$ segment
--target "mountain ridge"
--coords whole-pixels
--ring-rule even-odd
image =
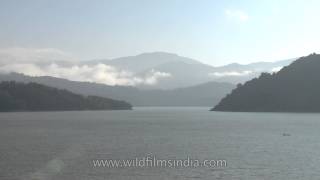
[[[85,95],[93,95],[115,99],[124,100],[130,103],[134,106],[207,106],[211,106],[213,101],[214,102],[218,103],[221,98],[235,87],[234,85],[227,83],[211,82],[204,84],[198,85],[202,87],[199,90],[198,86],[194,86],[186,88],[181,88],[169,90],[163,90],[159,89],[155,90],[144,90],[129,86],[110,86],[98,83],[80,82],[47,76],[33,77],[15,73],[0,75],[0,81],[34,82],[61,89],[66,89],[72,92]]]
[[[245,64],[233,63],[222,66],[212,66],[199,61],[172,53],[158,52],[152,52],[148,53],[145,53],[134,56],[130,56],[103,61],[98,62],[115,67],[119,69],[123,69],[134,73],[138,76],[144,76],[153,70],[169,74],[170,77],[161,79],[157,84],[149,85],[138,85],[138,87],[145,89],[173,89],[175,88],[192,86],[198,84],[213,81],[226,82],[235,84],[244,82],[258,76],[261,72],[266,71],[270,72],[278,69],[288,64],[295,59],[291,59],[273,62],[260,62]]]
[[[253,112],[320,112],[320,97],[318,94],[320,90],[318,71],[320,68],[320,54],[311,54],[311,55],[300,58],[289,65],[281,69],[279,72],[271,74],[267,73],[262,73],[259,78],[255,78],[241,85],[240,85],[218,103],[212,110],[217,111]]]
[[[145,53],[134,56],[130,56],[106,60],[80,61],[57,61],[53,59],[41,59],[41,57],[35,60],[25,58],[11,60],[1,56],[0,68],[0,72],[14,72],[23,73],[29,75],[34,75],[41,76],[45,75],[63,78],[76,81],[86,81],[103,83],[109,85],[130,85],[142,89],[173,89],[192,86],[203,83],[212,81],[221,82],[225,82],[235,84],[244,82],[258,76],[262,72],[270,72],[277,71],[289,63],[293,60],[274,62],[261,62],[244,65],[238,64],[231,64],[223,66],[213,66],[202,63],[194,59],[178,55],[173,53],[157,52]]]

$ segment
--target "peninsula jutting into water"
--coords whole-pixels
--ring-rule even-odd
[[[255,112],[320,112],[320,80],[319,76],[320,62],[320,55],[315,53],[305,57],[302,57],[283,69],[276,73],[271,74],[267,73],[262,73],[260,77],[249,81],[243,84],[239,84],[237,88],[232,91],[232,93],[223,98],[219,104],[211,110],[218,111]]]
[[[2,82],[0,85],[0,111],[55,111],[78,110],[120,110],[131,109],[131,105],[123,101],[119,101],[111,99],[94,96],[84,96],[72,93],[66,90],[61,90],[54,88],[35,83],[28,83],[28,84],[12,82]]]

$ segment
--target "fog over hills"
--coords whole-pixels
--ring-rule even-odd
[[[136,87],[142,89],[171,89],[187,87],[213,81],[218,82],[224,82],[236,84],[244,82],[258,76],[262,72],[271,72],[278,71],[282,67],[289,64],[294,59],[274,62],[261,62],[244,65],[234,63],[224,66],[216,67],[202,63],[196,60],[171,53],[159,52],[145,53],[138,55],[105,60],[78,61],[69,57],[69,55],[59,51],[51,49],[36,50],[30,49],[12,49],[5,51],[0,51],[0,73],[6,73],[15,72],[33,76],[49,76],[66,79],[74,81],[92,82],[109,85],[130,86]]]
[[[260,62],[244,65],[235,63],[223,66],[217,67],[201,63],[202,62],[196,60],[170,53],[160,52],[153,53],[147,53],[134,56],[120,58],[109,60],[100,60],[94,61],[95,63],[99,62],[108,65],[127,71],[132,72],[139,77],[145,77],[152,72],[158,72],[165,75],[152,85],[144,83],[138,84],[138,87],[145,88],[155,88],[168,89],[191,86],[211,81],[226,82],[235,84],[244,82],[258,76],[262,72],[272,72],[280,70],[284,66],[289,64],[295,59],[291,59],[273,62]]]

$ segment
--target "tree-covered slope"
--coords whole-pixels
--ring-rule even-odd
[[[33,77],[15,73],[5,74],[0,74],[0,81],[12,81],[28,83],[33,82],[60,89],[65,89],[77,94],[97,96],[120,100],[124,100],[135,106],[209,106],[217,104],[221,99],[223,97],[235,87],[235,85],[229,83],[209,82],[189,87],[166,90],[154,89],[139,89],[135,87],[127,86],[111,86],[102,84],[86,82],[72,81],[55,77],[45,76]]]
[[[302,57],[291,64],[285,67],[277,73],[272,74],[262,73],[260,77],[247,82],[242,85],[240,85],[224,98],[212,110],[216,111],[257,112],[320,112],[320,55],[316,54],[312,54],[306,57]]]
[[[123,101],[119,101],[95,96],[84,96],[73,93],[66,90],[61,90],[54,88],[35,83],[18,83],[13,81],[11,82],[4,82],[0,83],[0,111],[42,111],[75,110],[110,110],[131,109],[131,105]]]

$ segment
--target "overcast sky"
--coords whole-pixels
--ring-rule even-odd
[[[320,24],[319,20],[320,14],[320,1],[304,0],[299,1],[291,0],[231,1],[205,0],[0,0],[0,50],[4,51],[14,48],[50,49],[59,53],[63,52],[83,60],[102,58],[111,58],[155,51],[166,51],[193,58],[212,65],[220,65],[234,62],[245,63],[260,61],[272,61],[296,57],[320,51]]]

